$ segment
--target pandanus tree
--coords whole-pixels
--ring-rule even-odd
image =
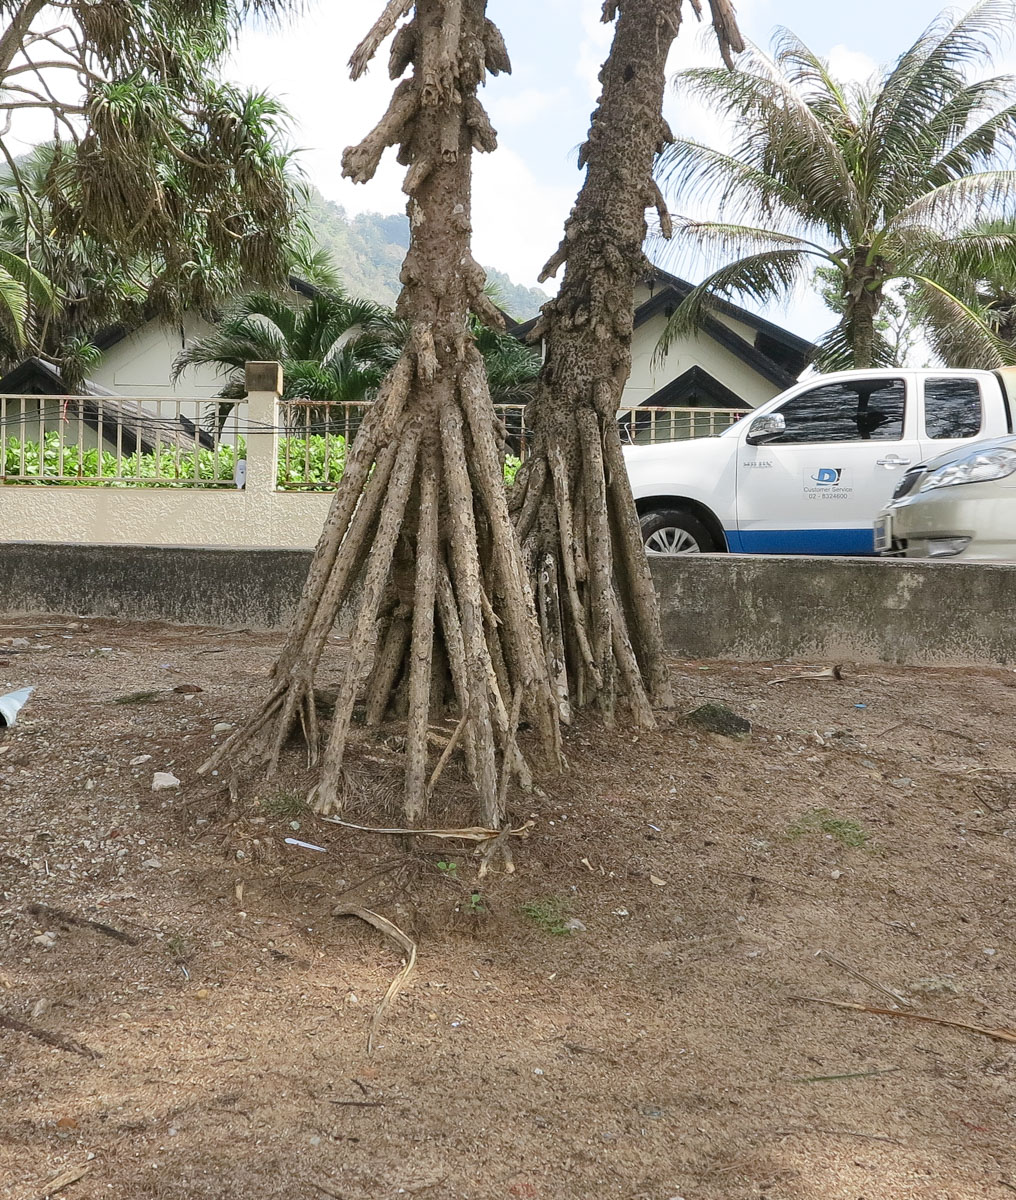
[[[760,304],[787,298],[819,267],[829,267],[839,279],[841,322],[820,341],[818,365],[826,369],[879,366],[891,357],[876,323],[889,283],[910,280],[918,303],[944,316],[973,339],[986,333],[978,313],[949,289],[949,282],[986,262],[1012,262],[1016,253],[1014,230],[971,229],[976,219],[1013,213],[1016,183],[1010,157],[1016,142],[1016,79],[1010,76],[979,77],[1002,40],[1010,34],[1016,12],[1010,0],[984,0],[962,17],[940,17],[890,66],[862,85],[837,81],[826,62],[786,29],[776,36],[772,57],[751,46],[734,73],[710,68],[687,69],[675,80],[680,95],[696,97],[731,120],[733,147],[724,151],[689,138],[676,138],[661,157],[658,176],[676,204],[693,200],[713,208],[715,219],[679,218],[677,246],[716,267],[676,310],[661,346],[697,327],[712,297],[743,297]]]
[[[356,182],[371,179],[386,148],[398,145],[411,229],[397,313],[408,325],[408,336],[352,446],[266,701],[248,723],[225,741],[210,763],[260,754],[274,770],[291,731],[300,723],[319,771],[314,800],[320,812],[339,804],[354,705],[365,688],[367,725],[377,725],[402,701],[406,715],[405,811],[408,822],[420,821],[428,800],[428,726],[432,705],[444,705],[446,681],[460,716],[457,732],[485,825],[500,826],[510,779],[528,784],[532,773],[515,739],[520,718],[532,725],[544,756],[559,756],[558,716],[540,643],[533,598],[509,514],[502,470],[504,434],[495,419],[482,357],[470,330],[471,313],[496,328],[502,317],[484,292],[485,277],[470,250],[471,151],[492,151],[497,138],[476,92],[486,75],[511,69],[503,39],[485,13],[486,0],[390,0],[351,60],[353,78],[361,75],[385,38],[394,32],[388,68],[397,85],[386,113],[372,133],[343,154],[343,173]],[[328,738],[323,737],[314,696],[314,675],[340,608],[361,579],[346,662]]]
[[[558,296],[546,305],[531,336],[544,342],[544,363],[528,419],[534,434],[532,455],[522,467],[514,489],[515,523],[535,585],[544,653],[562,716],[567,720],[574,709],[594,705],[611,722],[619,698],[640,727],[654,725],[653,705],[669,703],[670,689],[656,598],[622,454],[616,415],[630,370],[635,285],[645,271],[646,208],[657,207],[664,232],[669,233],[669,215],[652,175],[654,160],[672,136],[662,116],[666,59],[681,22],[682,0],[608,0],[603,7],[603,21],[616,20],[612,49],[600,75],[602,92],[578,161],[587,173],[558,250],[544,269],[541,282],[566,265]],[[714,26],[725,60],[743,47],[727,0],[710,0]]]
[[[296,234],[298,205],[285,144],[285,115],[276,101],[262,93],[243,90],[222,81],[219,73],[243,19],[251,13],[270,15],[291,6],[283,0],[71,0],[54,6],[41,0],[0,0],[0,145],[25,234],[17,254],[62,292],[62,325],[37,319],[40,300],[29,290],[24,303],[23,326],[46,327],[41,348],[52,350],[56,332],[66,327],[75,337],[86,313],[122,298],[127,309],[141,290],[147,316],[159,316],[208,307],[251,283],[283,284]],[[23,172],[4,139],[27,113],[51,119],[52,145]],[[103,290],[94,277],[101,268],[111,285]]]

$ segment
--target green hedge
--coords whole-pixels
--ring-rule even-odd
[[[207,486],[233,487],[236,458],[246,457],[246,442],[241,437],[236,448],[224,442],[214,450],[206,449],[177,453],[166,448],[159,453],[123,454],[119,474],[126,477],[125,481],[108,478],[118,473],[115,453],[97,449],[82,450],[78,445],[60,445],[58,432],[46,433],[41,449],[38,442],[24,442],[24,466],[22,470],[22,441],[11,437],[3,442],[3,476],[27,476],[33,484],[59,485],[71,477],[76,484],[105,487],[194,487],[193,480],[200,480]],[[333,487],[343,476],[347,440],[341,435],[313,435],[308,438],[284,437],[279,440],[277,486],[289,490],[314,490]],[[512,483],[521,461],[511,456],[505,462],[505,481]]]

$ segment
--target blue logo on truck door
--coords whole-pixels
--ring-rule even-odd
[[[811,477],[815,482],[821,486],[827,486],[834,487],[840,483],[842,472],[842,468],[820,468],[817,474]]]

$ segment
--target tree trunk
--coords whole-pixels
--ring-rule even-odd
[[[874,364],[875,356],[874,352],[876,332],[875,325],[876,318],[881,305],[881,291],[877,292],[863,289],[851,306],[849,318],[853,344],[853,366],[857,369],[870,369]]]
[[[884,300],[883,286],[888,273],[886,261],[879,256],[872,256],[871,247],[861,245],[854,250],[848,273],[844,281],[844,323],[855,369],[871,369],[875,364],[876,322]]]
[[[655,593],[622,454],[616,415],[630,370],[635,285],[645,271],[646,207],[657,207],[664,236],[670,235],[670,218],[652,175],[655,157],[671,135],[662,116],[666,58],[679,26],[682,0],[608,0],[603,9],[603,21],[617,20],[611,52],[601,72],[602,93],[578,162],[588,170],[559,248],[543,270],[543,280],[567,264],[559,295],[545,306],[532,336],[544,340],[544,365],[526,421],[534,431],[533,450],[515,482],[515,521],[535,576],[544,648],[562,718],[568,720],[573,709],[595,704],[610,723],[617,699],[625,701],[637,726],[653,725],[652,705],[669,705],[671,694]],[[743,47],[727,0],[710,0],[724,60]]]
[[[547,755],[558,755],[557,715],[539,637],[534,601],[508,511],[503,465],[483,362],[468,330],[469,311],[498,326],[502,317],[483,293],[485,277],[470,252],[470,152],[494,149],[496,137],[476,92],[486,73],[511,69],[500,33],[485,16],[486,0],[391,0],[350,62],[355,79],[412,7],[414,14],[397,31],[391,48],[390,75],[398,80],[411,64],[412,75],[397,85],[387,112],[373,133],[343,154],[343,173],[359,183],[371,179],[386,147],[399,144],[411,232],[397,311],[411,326],[409,340],[351,448],[266,705],[202,769],[224,760],[261,754],[274,771],[290,733],[299,722],[321,775],[313,794],[318,812],[335,810],[343,793],[343,765],[355,703],[366,686],[368,724],[383,720],[398,693],[407,709],[405,818],[411,823],[424,819],[428,798],[428,729],[432,703],[440,704],[446,688],[434,684],[435,663],[447,662],[462,721],[458,737],[478,798],[478,818],[491,827],[501,825],[508,778],[528,784],[531,772],[515,741],[520,718],[537,730]],[[362,580],[354,629],[327,742],[320,733],[313,693],[314,674],[340,608],[357,578]]]

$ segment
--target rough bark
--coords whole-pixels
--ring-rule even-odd
[[[853,348],[853,366],[858,369],[869,369],[875,364],[876,321],[884,299],[884,286],[888,272],[885,260],[871,253],[870,247],[862,246],[855,251],[849,274],[844,283],[844,322],[850,334],[849,341]]]
[[[615,417],[630,370],[635,285],[645,270],[646,207],[656,207],[665,235],[671,222],[652,176],[653,161],[670,134],[662,116],[666,57],[680,25],[682,0],[609,0],[603,6],[603,21],[617,20],[611,52],[601,72],[602,93],[578,161],[588,170],[560,246],[543,270],[544,280],[566,266],[558,297],[545,305],[532,337],[544,343],[544,364],[526,422],[534,432],[532,455],[516,478],[515,521],[535,577],[544,652],[554,683],[561,719],[567,722],[574,709],[596,704],[606,721],[613,721],[616,701],[624,701],[636,726],[653,725],[653,707],[670,704],[671,694],[656,599],[625,467]],[[743,48],[728,0],[709,0],[724,60]]]
[[[493,150],[496,136],[475,93],[485,74],[509,69],[502,36],[485,16],[486,0],[391,0],[350,61],[356,78],[385,39],[412,12],[395,34],[389,67],[395,79],[412,66],[377,128],[343,156],[344,174],[360,182],[371,178],[386,147],[398,144],[411,231],[398,310],[412,330],[406,346],[354,444],[317,548],[304,592],[264,707],[203,766],[260,755],[274,771],[290,735],[299,724],[320,774],[313,794],[318,812],[333,811],[343,795],[343,768],[356,701],[366,693],[366,725],[377,725],[401,703],[406,716],[406,821],[412,825],[424,820],[430,793],[447,760],[430,764],[428,726],[448,691],[454,698],[460,719],[449,751],[459,745],[477,794],[477,816],[490,827],[502,824],[509,779],[531,786],[531,772],[517,745],[516,730],[522,720],[538,731],[547,757],[559,757],[558,715],[542,650],[533,596],[508,508],[486,372],[468,328],[470,311],[494,322],[501,319],[483,293],[485,276],[470,252],[470,175],[472,150]],[[330,732],[324,745],[314,705],[314,675],[339,610],[361,578],[353,633]],[[451,679],[447,689],[433,677],[446,663]]]

